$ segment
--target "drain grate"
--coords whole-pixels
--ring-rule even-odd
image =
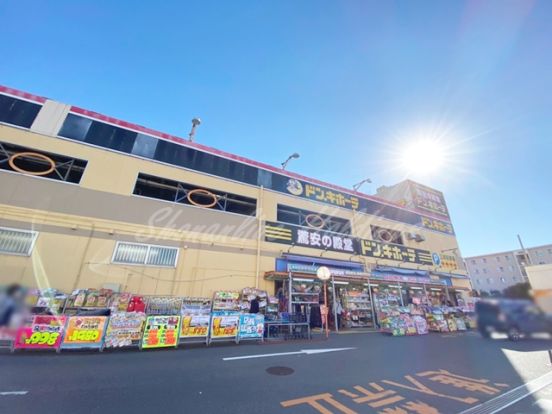
[[[273,366],[275,367],[270,367],[266,369],[267,373],[272,375],[283,376],[290,375],[294,373],[294,369],[288,367],[280,366]]]

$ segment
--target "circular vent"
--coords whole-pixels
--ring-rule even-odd
[[[392,233],[385,229],[378,229],[377,234],[377,238],[382,241],[387,242],[391,242],[393,238]]]

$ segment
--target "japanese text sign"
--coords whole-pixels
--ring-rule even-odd
[[[33,349],[58,349],[61,343],[67,316],[35,315],[32,320],[30,326],[25,326],[18,329],[16,335],[14,347],[17,349],[23,349],[28,348]]]
[[[68,345],[72,347],[100,347],[102,343],[105,330],[108,318],[105,316],[71,316],[68,320],[65,335],[63,341],[63,346]]]
[[[148,316],[142,340],[142,348],[145,349],[150,348],[173,347],[177,346],[179,334],[180,320],[181,316],[159,316]]]
[[[264,333],[264,315],[260,314],[240,314],[239,329],[239,338],[262,338]]]
[[[210,321],[210,315],[187,315],[182,317],[182,324],[180,334],[180,338],[194,338],[207,337],[209,329]]]

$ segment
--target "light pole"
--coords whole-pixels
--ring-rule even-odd
[[[287,166],[287,165],[291,159],[296,159],[300,157],[300,153],[299,155],[296,151],[295,153],[291,154],[285,161],[281,163],[282,169],[285,170]]]
[[[326,334],[326,338],[330,337],[329,336],[328,321],[328,313],[327,290],[327,282],[331,276],[331,272],[329,268],[325,266],[322,266],[317,269],[317,276],[319,280],[323,281],[324,299],[324,309],[321,313],[324,319],[325,328]],[[335,291],[334,294],[335,296]]]
[[[193,118],[191,122],[192,122],[192,126],[191,130],[189,134],[189,141],[193,143],[194,139],[196,127],[200,125],[201,123],[201,119],[199,118]]]
[[[371,179],[369,178],[367,178],[354,185],[353,184],[353,189],[355,192],[365,183],[372,183]]]

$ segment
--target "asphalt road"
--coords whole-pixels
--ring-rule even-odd
[[[13,354],[0,354],[0,413],[148,413],[287,413],[291,414],[342,413],[458,413],[470,408],[474,413],[487,411],[484,402],[515,393],[520,385],[551,372],[547,350],[552,347],[549,341],[531,340],[512,343],[504,339],[486,340],[471,332],[460,334],[433,334],[416,337],[388,337],[378,333],[334,335],[330,339],[272,344],[217,344],[207,348],[199,346],[163,350],[94,352],[84,351],[65,351],[61,354],[25,352]],[[545,412],[543,408],[552,396],[551,386],[510,406],[503,412]],[[228,360],[224,358],[328,348],[351,348],[355,349],[323,353],[281,355],[261,358]]]

